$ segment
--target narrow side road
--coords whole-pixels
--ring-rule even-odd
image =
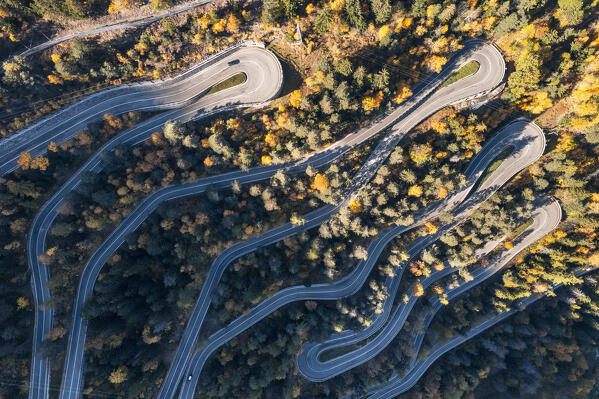
[[[116,30],[134,28],[150,24],[164,18],[172,16],[198,7],[212,2],[213,0],[201,0],[171,8],[148,17],[131,20],[127,20],[120,22],[112,23],[78,32],[66,35],[56,37],[32,47],[15,55],[18,57],[26,57],[37,53],[58,44],[75,38],[88,36]]]

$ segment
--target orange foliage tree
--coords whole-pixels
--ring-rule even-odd
[[[416,283],[413,288],[413,292],[414,296],[418,297],[423,295],[424,294],[424,290],[422,285],[420,283]]]
[[[24,170],[26,170],[30,168],[31,160],[32,158],[30,153],[28,152],[21,152],[19,159],[17,160],[17,164]]]
[[[45,171],[49,165],[49,162],[47,158],[42,156],[33,158],[29,152],[22,152],[18,160],[17,159],[17,164],[24,170],[33,169],[37,169],[43,171]]]
[[[376,95],[363,98],[362,101],[363,108],[365,111],[369,111],[373,109],[375,109],[379,107],[383,99],[383,95],[382,91],[379,91]]]
[[[326,175],[320,174],[316,174],[312,183],[311,186],[312,189],[315,189],[321,192],[327,189],[329,185],[329,181]]]

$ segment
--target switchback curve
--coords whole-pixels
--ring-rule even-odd
[[[417,240],[406,250],[410,258],[401,265],[403,271],[387,281],[389,296],[385,301],[383,313],[377,316],[371,326],[357,333],[351,334],[346,333],[338,337],[334,337],[324,345],[306,344],[297,361],[298,369],[303,376],[312,381],[321,382],[334,377],[371,359],[383,350],[401,330],[413,307],[419,298],[413,295],[409,295],[409,302],[398,305],[388,324],[370,342],[355,350],[324,362],[318,358],[327,350],[356,343],[371,336],[379,330],[389,317],[391,310],[403,272],[410,260],[437,240],[444,234],[463,222],[486,200],[517,173],[540,158],[545,148],[545,138],[541,128],[526,119],[518,119],[502,128],[486,145],[468,167],[469,183],[459,195],[458,200],[462,200],[467,195],[488,166],[498,154],[507,148],[514,147],[513,152],[502,163],[465,201],[454,210],[453,222],[440,226],[436,233]],[[423,286],[429,285],[451,272],[450,267],[440,271],[436,271],[422,281]],[[416,218],[418,225],[426,222],[427,209],[423,209],[424,218]],[[391,229],[396,235],[404,231],[400,225]]]

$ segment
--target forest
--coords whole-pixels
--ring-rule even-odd
[[[198,343],[283,287],[339,280],[367,255],[368,244],[391,224],[408,225],[414,212],[450,195],[465,184],[464,168],[499,128],[515,117],[526,116],[543,128],[548,143],[545,155],[495,194],[465,222],[408,263],[404,251],[416,238],[430,233],[453,217],[450,213],[396,238],[385,250],[359,293],[341,301],[292,303],[240,335],[212,356],[201,375],[197,395],[203,398],[271,398],[358,397],[374,385],[404,372],[410,354],[405,333],[420,322],[433,298],[444,299],[444,287],[467,280],[473,267],[472,254],[489,240],[498,240],[505,249],[529,221],[533,199],[544,194],[558,199],[565,215],[558,229],[517,256],[505,272],[447,304],[435,318],[425,339],[423,357],[433,344],[468,330],[485,316],[513,308],[517,300],[535,294],[548,296],[439,359],[405,397],[421,398],[512,397],[534,398],[593,397],[599,394],[595,353],[599,312],[596,303],[599,287],[595,276],[573,277],[576,267],[599,264],[599,124],[599,29],[596,3],[581,0],[455,1],[334,0],[330,1],[268,0],[214,4],[118,34],[73,39],[30,57],[4,58],[0,82],[0,135],[5,137],[93,91],[119,84],[170,76],[241,39],[262,39],[284,62],[286,84],[282,97],[263,109],[227,113],[188,124],[171,121],[140,145],[102,154],[103,170],[87,175],[62,205],[48,235],[43,262],[48,265],[55,322],[40,352],[53,358],[52,385],[59,384],[78,278],[90,255],[144,197],[162,187],[234,170],[293,161],[327,146],[411,97],[414,85],[443,66],[470,37],[494,43],[506,58],[508,75],[502,95],[477,109],[445,108],[418,126],[397,147],[356,199],[321,226],[246,255],[234,262],[219,284]],[[272,179],[250,185],[237,185],[162,205],[109,260],[84,311],[90,327],[86,347],[85,393],[123,397],[155,397],[212,260],[227,247],[289,221],[300,224],[306,212],[339,200],[355,173],[379,140],[377,136],[322,170],[310,168],[296,175],[276,174]],[[146,111],[119,115],[108,114],[65,143],[49,143],[46,155],[21,154],[18,169],[0,179],[0,293],[0,398],[27,397],[34,313],[26,254],[26,235],[38,208],[97,149],[111,137],[155,115]],[[400,292],[417,292],[422,298],[403,330],[386,350],[370,361],[325,383],[309,383],[295,371],[295,360],[304,342],[321,342],[335,332],[366,327],[389,295],[383,287],[387,278],[405,268]],[[34,38],[35,30],[122,13],[140,6],[126,0],[92,1],[0,0],[0,49],[10,55]],[[460,272],[425,290],[417,282],[444,262],[460,267]],[[168,0],[152,0],[149,6],[159,11],[175,5]],[[302,30],[303,44],[296,45],[296,22]],[[553,283],[567,285],[552,293]],[[395,306],[406,299],[399,294]]]

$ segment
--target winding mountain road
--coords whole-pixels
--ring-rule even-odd
[[[222,110],[261,105],[276,96],[281,87],[282,75],[280,64],[271,53],[254,44],[226,50],[187,72],[165,82],[130,85],[102,91],[86,98],[0,142],[0,173],[7,173],[15,168],[19,151],[28,151],[35,155],[42,154],[50,141],[64,142],[85,125],[79,125],[80,120],[93,121],[106,112],[120,113],[135,109],[171,109],[145,121],[110,140],[80,168],[38,212],[28,236],[28,259],[32,272],[32,280],[36,309],[30,398],[47,398],[49,383],[48,360],[37,358],[36,353],[43,338],[52,327],[52,310],[40,307],[49,299],[47,267],[37,260],[44,253],[46,235],[56,216],[56,210],[68,192],[77,187],[82,173],[101,170],[100,154],[122,144],[134,145],[140,143],[169,120],[178,119],[183,122],[207,116]],[[83,271],[75,303],[61,390],[61,398],[79,397],[82,385],[83,350],[86,328],[80,312],[107,257],[118,248],[127,234],[135,230],[159,203],[204,191],[209,184],[224,188],[234,180],[244,183],[270,178],[277,170],[283,169],[288,172],[299,172],[309,165],[318,167],[331,162],[350,149],[392,125],[391,131],[381,142],[355,178],[355,191],[366,183],[405,134],[422,120],[446,105],[489,92],[503,80],[505,65],[500,53],[492,46],[473,40],[451,59],[440,74],[431,75],[415,88],[411,98],[391,112],[384,114],[365,127],[347,136],[327,148],[301,160],[287,164],[256,168],[246,172],[231,172],[189,184],[162,189],[147,197],[115,230],[93,255]],[[202,310],[210,305],[202,301],[204,290],[212,290],[219,279],[207,280],[161,391],[161,397],[172,397],[187,365],[203,319]],[[286,225],[241,245],[247,250],[280,240],[294,233],[296,226]],[[477,73],[445,88],[434,90],[462,65],[475,59],[481,65]],[[208,96],[201,96],[212,86],[238,73],[246,73],[246,83]],[[309,214],[304,229],[323,221],[336,207],[328,206]],[[225,251],[216,261],[225,266],[241,252],[236,248]],[[347,202],[353,190],[337,208]],[[241,62],[231,64],[234,59]]]
[[[471,273],[472,280],[464,282],[446,291],[446,298],[449,302],[473,287],[480,284],[500,271],[518,254],[527,247],[555,229],[561,220],[561,208],[557,201],[542,198],[535,201],[538,206],[533,212],[532,217],[533,223],[523,232],[513,240],[515,246],[508,250],[503,250],[491,259],[487,265],[478,267]],[[424,337],[435,315],[443,306],[436,295],[430,300],[433,310],[424,317],[422,332],[417,332],[414,328],[412,332],[413,336],[411,345],[413,356],[410,361],[409,369],[406,373],[406,377],[401,379],[395,378],[387,385],[390,387],[407,390],[415,384],[428,367],[423,367],[422,362],[418,357]],[[488,246],[477,255],[478,259],[487,255],[495,246]],[[397,395],[402,392],[395,393],[391,396],[381,390],[382,397],[387,398]],[[403,327],[405,319],[403,319],[399,329]],[[429,285],[433,282],[421,283]],[[440,280],[436,277],[435,281]],[[400,312],[399,308],[396,313]]]
[[[183,381],[180,398],[192,398],[202,367],[209,356],[225,343],[283,306],[292,302],[308,300],[335,300],[355,294],[363,285],[380,255],[388,243],[398,235],[437,216],[463,199],[493,159],[509,145],[513,145],[517,148],[511,157],[506,158],[505,167],[500,167],[485,181],[488,185],[482,184],[466,205],[462,214],[471,213],[481,201],[487,198],[504,182],[524,167],[538,159],[544,148],[544,139],[538,135],[539,130],[524,120],[518,120],[505,128],[492,139],[471,163],[468,168],[473,177],[465,189],[444,201],[440,201],[421,210],[414,223],[408,226],[397,226],[385,232],[368,247],[368,260],[359,262],[347,276],[332,284],[314,284],[309,287],[301,286],[290,287],[279,291],[270,298],[257,305],[248,312],[211,336],[203,348],[194,354],[187,374],[192,376],[191,381],[187,380]],[[365,355],[353,353],[346,357],[338,372],[333,374],[333,370],[327,369],[325,380],[367,360],[366,356],[374,356],[377,352]],[[426,236],[413,247],[414,254],[431,244],[438,236]],[[301,360],[298,360],[298,369],[311,380],[319,380],[310,375],[300,366]],[[377,347],[379,352],[386,346],[381,342]],[[306,219],[311,222],[310,215],[306,215]],[[463,221],[465,216],[455,218]],[[318,226],[321,221],[314,221]]]
[[[515,244],[510,250],[505,249],[491,259],[487,265],[476,268],[471,274],[473,279],[463,283],[456,287],[450,289],[445,292],[447,301],[450,301],[491,277],[500,271],[517,255],[527,247],[551,232],[557,227],[561,220],[562,216],[561,208],[558,202],[553,199],[541,198],[536,201],[537,208],[532,213],[532,224],[520,234],[511,241]],[[432,311],[427,313],[423,321],[424,328],[423,329],[424,333],[415,333],[413,337],[412,344],[415,353],[419,354],[425,334],[436,314],[443,306],[437,296],[435,296],[429,300],[432,307]],[[413,367],[418,360],[415,356],[411,363]]]

